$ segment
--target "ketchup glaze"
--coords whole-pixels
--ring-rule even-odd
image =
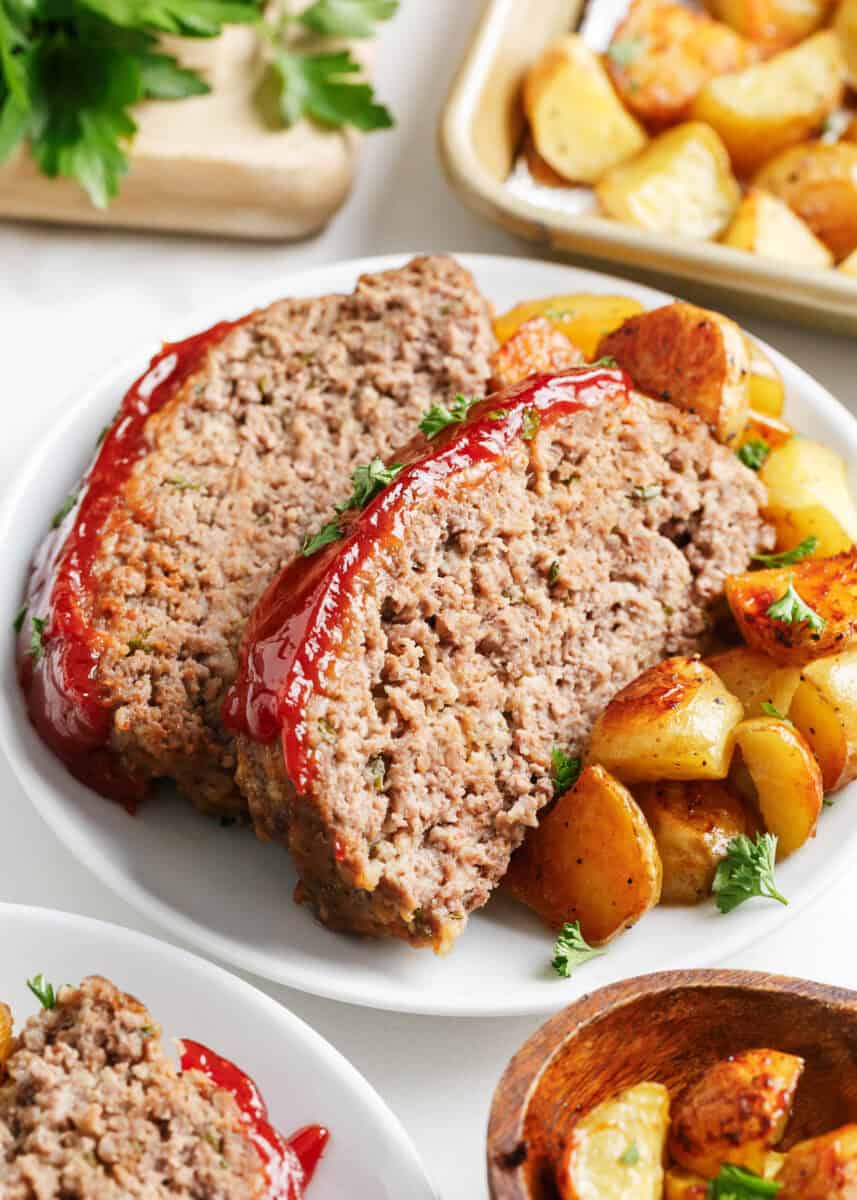
[[[404,536],[409,514],[418,499],[433,492],[443,493],[452,475],[471,470],[470,485],[475,485],[500,464],[510,446],[563,416],[610,401],[628,400],[630,380],[621,369],[590,366],[557,375],[538,375],[476,404],[462,424],[449,427],[430,442],[421,436],[414,439],[399,457],[404,465],[393,481],[359,513],[346,512],[341,521],[342,537],[307,558],[300,556],[290,562],[268,587],[252,614],[241,646],[239,672],[223,703],[223,720],[227,728],[266,743],[281,735],[286,772],[299,794],[306,792],[317,771],[308,743],[305,713],[309,700],[334,658],[345,634],[345,614],[360,571],[378,547]]]
[[[119,801],[132,813],[145,790],[145,782],[124,772],[107,747],[111,725],[110,716],[96,678],[102,639],[93,622],[96,586],[93,569],[102,536],[115,509],[116,498],[137,462],[147,452],[146,423],[151,415],[161,410],[202,362],[208,351],[241,322],[222,322],[184,341],[164,344],[143,375],[129,389],[80,488],[75,504],[44,540],[35,557],[25,597],[27,609],[18,638],[17,657],[20,682],[25,694],[30,718],[38,733],[76,778],[108,798]],[[44,622],[39,655],[31,653],[34,617]]]
[[[180,1060],[182,1071],[195,1070],[203,1074],[217,1087],[232,1094],[240,1111],[247,1136],[264,1162],[268,1183],[267,1191],[258,1200],[303,1200],[304,1190],[311,1180],[329,1139],[328,1129],[315,1125],[304,1127],[288,1138],[283,1138],[270,1123],[266,1105],[254,1081],[236,1065],[198,1042],[182,1038]]]

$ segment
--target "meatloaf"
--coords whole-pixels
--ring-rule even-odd
[[[56,528],[39,552],[20,622],[19,660],[31,716],[40,733],[80,779],[132,807],[154,779],[168,776],[202,809],[226,814],[241,808],[234,780],[235,750],[219,719],[222,698],[235,673],[237,648],[246,617],[279,565],[296,553],[308,531],[350,491],[353,468],[405,441],[427,407],[458,392],[484,394],[493,342],[488,308],[467,271],[447,257],[423,257],[404,267],[361,278],[353,294],[284,301],[164,350],[126,398],[83,484],[55,517]]]
[[[89,977],[78,988],[62,987],[53,1007],[30,1019],[14,1043],[4,1067],[0,1064],[0,1195],[5,1200],[152,1200],[184,1198],[196,1200],[261,1200],[268,1188],[265,1165],[245,1132],[235,1099],[198,1072],[178,1073],[161,1046],[159,1029],[144,1006],[103,978]]]
[[[239,731],[239,777],[258,833],[288,846],[300,872],[299,892],[330,927],[445,949],[461,933],[470,912],[484,904],[507,868],[509,857],[552,795],[551,750],[583,750],[594,719],[613,694],[645,668],[667,655],[692,653],[701,647],[726,575],[746,568],[750,556],[773,540],[758,511],[765,494],[757,479],[696,417],[635,393],[621,370],[596,366],[532,379],[477,404],[463,423],[448,428],[430,442],[419,438],[394,457],[405,466],[367,508],[340,525],[341,538],[284,568],[253,612],[242,648],[240,673],[227,699],[227,721]]]

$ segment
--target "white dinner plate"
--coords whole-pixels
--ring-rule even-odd
[[[287,1135],[308,1124],[321,1124],[330,1129],[330,1141],[307,1192],[307,1200],[340,1200],[348,1195],[367,1200],[438,1200],[405,1130],[362,1076],[324,1039],[271,998],[204,959],[144,935],[113,925],[47,909],[0,904],[0,999],[11,1006],[17,1030],[40,1007],[25,982],[41,971],[50,983],[75,982],[88,975],[101,974],[145,1004],[162,1029],[166,1048],[177,1038],[192,1038],[232,1061],[256,1081],[267,1104],[274,1127]]]
[[[37,738],[27,719],[15,676],[13,636],[10,632],[3,648],[0,741],[33,804],[76,857],[133,906],[208,953],[283,984],[339,1000],[406,1012],[475,1016],[544,1013],[558,1009],[582,993],[620,979],[653,970],[704,966],[722,959],[772,931],[833,882],[857,850],[857,818],[850,810],[850,788],[823,814],[817,838],[779,868],[778,877],[791,906],[757,900],[724,917],[709,903],[695,908],[658,908],[568,981],[550,971],[551,938],[535,917],[500,895],[474,917],[452,953],[444,959],[394,942],[371,942],[329,933],[315,922],[308,909],[292,903],[295,874],[285,850],[258,842],[248,829],[221,828],[166,792],[145,803],[136,819],[78,784]],[[75,485],[88,462],[96,436],[157,347],[146,344],[134,358],[119,365],[78,400],[44,438],[6,494],[0,513],[4,576],[0,628],[8,629],[18,606],[31,557],[60,502]],[[523,299],[565,292],[624,293],[652,307],[671,299],[660,292],[613,277],[535,260],[459,254],[499,311]],[[347,262],[276,279],[163,331],[174,340],[278,298],[351,290],[359,273],[401,265],[406,255]],[[819,385],[785,358],[769,350],[783,374],[788,396],[786,416],[802,431],[825,442],[857,464],[857,421]]]

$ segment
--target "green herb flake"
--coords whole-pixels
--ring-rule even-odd
[[[72,510],[77,502],[79,493],[73,492],[67,496],[60,507],[55,513],[51,522],[51,528],[56,529],[60,526],[65,518]]]
[[[153,647],[149,644],[148,639],[152,632],[151,628],[140,634],[133,637],[128,644],[128,656],[138,651],[149,653],[153,653]]]
[[[759,471],[764,464],[771,452],[771,447],[767,442],[759,438],[748,440],[736,453],[738,458],[745,466],[754,471]]]
[[[634,63],[646,49],[646,38],[631,38],[612,42],[608,48],[607,55],[610,60],[618,66],[627,67]]]
[[[21,632],[28,610],[28,606],[25,602],[18,610],[12,622],[12,628],[16,634]]]
[[[167,478],[166,482],[180,491],[194,491],[201,490],[203,484],[197,483],[193,483],[182,476],[176,476]]]
[[[815,552],[820,540],[814,535],[810,535],[790,550],[769,554],[757,554],[752,556],[753,561],[760,563],[765,567],[772,568],[795,564],[811,556]]]
[[[762,702],[761,707],[764,714],[771,717],[791,724],[787,715],[783,713],[771,702],[766,700]]]
[[[338,520],[334,520],[323,526],[316,534],[305,538],[301,548],[302,556],[309,557],[325,546],[340,539],[342,535]]]
[[[833,796],[825,795],[822,802],[824,807],[833,807],[835,803]]]
[[[95,444],[97,449],[101,447],[111,427],[109,424],[103,427],[99,434]]]
[[[38,973],[33,978],[27,981],[27,986],[32,993],[37,997],[44,1009],[52,1009],[55,1007],[57,998],[55,990],[52,984],[47,981],[43,973]]]
[[[662,496],[662,486],[659,484],[651,484],[649,485],[639,485],[634,487],[629,495],[629,499],[643,503],[647,503]]]
[[[705,1200],[754,1200],[758,1197],[774,1197],[780,1191],[782,1184],[774,1180],[766,1180],[744,1168],[724,1163],[716,1177],[709,1182]]]
[[[41,660],[44,654],[44,637],[47,620],[33,616],[30,644],[28,653],[37,663]]]
[[[392,19],[398,8],[398,0],[315,0],[298,18],[305,27],[317,34],[337,37],[358,38],[367,38],[373,35],[375,23]]]
[[[579,920],[572,923],[565,923],[555,942],[551,964],[556,974],[562,978],[569,978],[577,967],[597,956],[604,954],[604,950],[590,946],[581,935]]]
[[[327,719],[321,718],[318,722],[319,731],[324,740],[333,742],[337,740],[338,736],[336,731],[332,724]]]
[[[618,368],[619,366],[618,360],[612,356],[603,356],[588,365],[592,367],[611,368]]]
[[[336,507],[336,511],[341,514],[350,509],[363,509],[387,486],[395,479],[402,469],[402,464],[394,463],[387,468],[379,457],[375,456],[368,464],[357,467],[352,475],[353,492],[349,499]]]
[[[628,1166],[634,1166],[639,1162],[640,1156],[639,1148],[635,1142],[631,1142],[618,1160],[621,1165]]]
[[[326,127],[335,128],[350,125],[365,132],[390,128],[395,124],[392,115],[384,105],[377,103],[372,86],[366,81],[355,81],[354,76],[362,74],[363,68],[348,50],[331,53],[309,54],[296,49],[287,49],[272,34],[269,70],[276,93],[279,116],[286,127],[291,127],[304,117],[310,117]]]
[[[526,441],[530,441],[534,439],[539,431],[541,419],[538,410],[534,408],[527,408],[524,412],[522,417],[521,436]]]
[[[806,604],[796,591],[792,580],[790,580],[786,592],[766,610],[766,615],[772,619],[787,624],[805,624],[812,633],[820,634],[826,626],[826,621]]]
[[[497,420],[502,419],[508,416],[508,410],[502,409],[493,409],[487,413],[488,418]]]
[[[475,403],[475,397],[466,397],[462,394],[458,394],[448,408],[442,404],[433,405],[424,415],[419,424],[419,429],[430,440],[443,430],[453,425],[462,423],[466,418],[470,408]]]
[[[373,787],[376,792],[383,792],[385,784],[386,770],[386,763],[382,755],[376,755],[369,758],[367,762],[367,769]]]
[[[775,884],[775,864],[777,841],[776,835],[759,833],[753,841],[745,834],[737,835],[728,842],[726,857],[718,865],[712,887],[712,891],[719,911],[726,914],[753,897],[767,897],[787,906],[788,902],[777,890]]]
[[[554,585],[558,578],[560,571],[560,563],[555,559],[550,566],[548,576],[549,585]]]
[[[554,796],[558,797],[573,787],[580,775],[582,768],[582,761],[580,757],[567,755],[561,748],[554,748],[551,752],[551,763],[552,769],[551,774],[554,786]]]

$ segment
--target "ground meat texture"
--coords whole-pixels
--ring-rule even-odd
[[[551,750],[583,751],[593,721],[616,691],[662,657],[700,650],[726,575],[746,568],[751,554],[771,545],[772,533],[758,515],[764,492],[754,475],[693,416],[639,395],[625,393],[625,400],[560,417],[528,439],[518,435],[488,474],[469,465],[415,497],[394,538],[380,542],[362,567],[346,604],[338,650],[309,697],[302,728],[316,776],[299,794],[286,772],[281,742],[239,736],[239,779],[259,834],[289,846],[300,873],[299,892],[330,927],[446,948],[504,875],[511,854],[552,795]]]
[[[104,979],[90,976],[77,988],[61,988],[56,1006],[30,1019],[14,1044],[0,1088],[0,1195],[5,1200],[162,1200],[261,1200],[268,1184],[262,1160],[242,1130],[241,1119],[235,1100],[196,1071],[179,1075],[162,1049],[159,1029],[145,1007]]]

